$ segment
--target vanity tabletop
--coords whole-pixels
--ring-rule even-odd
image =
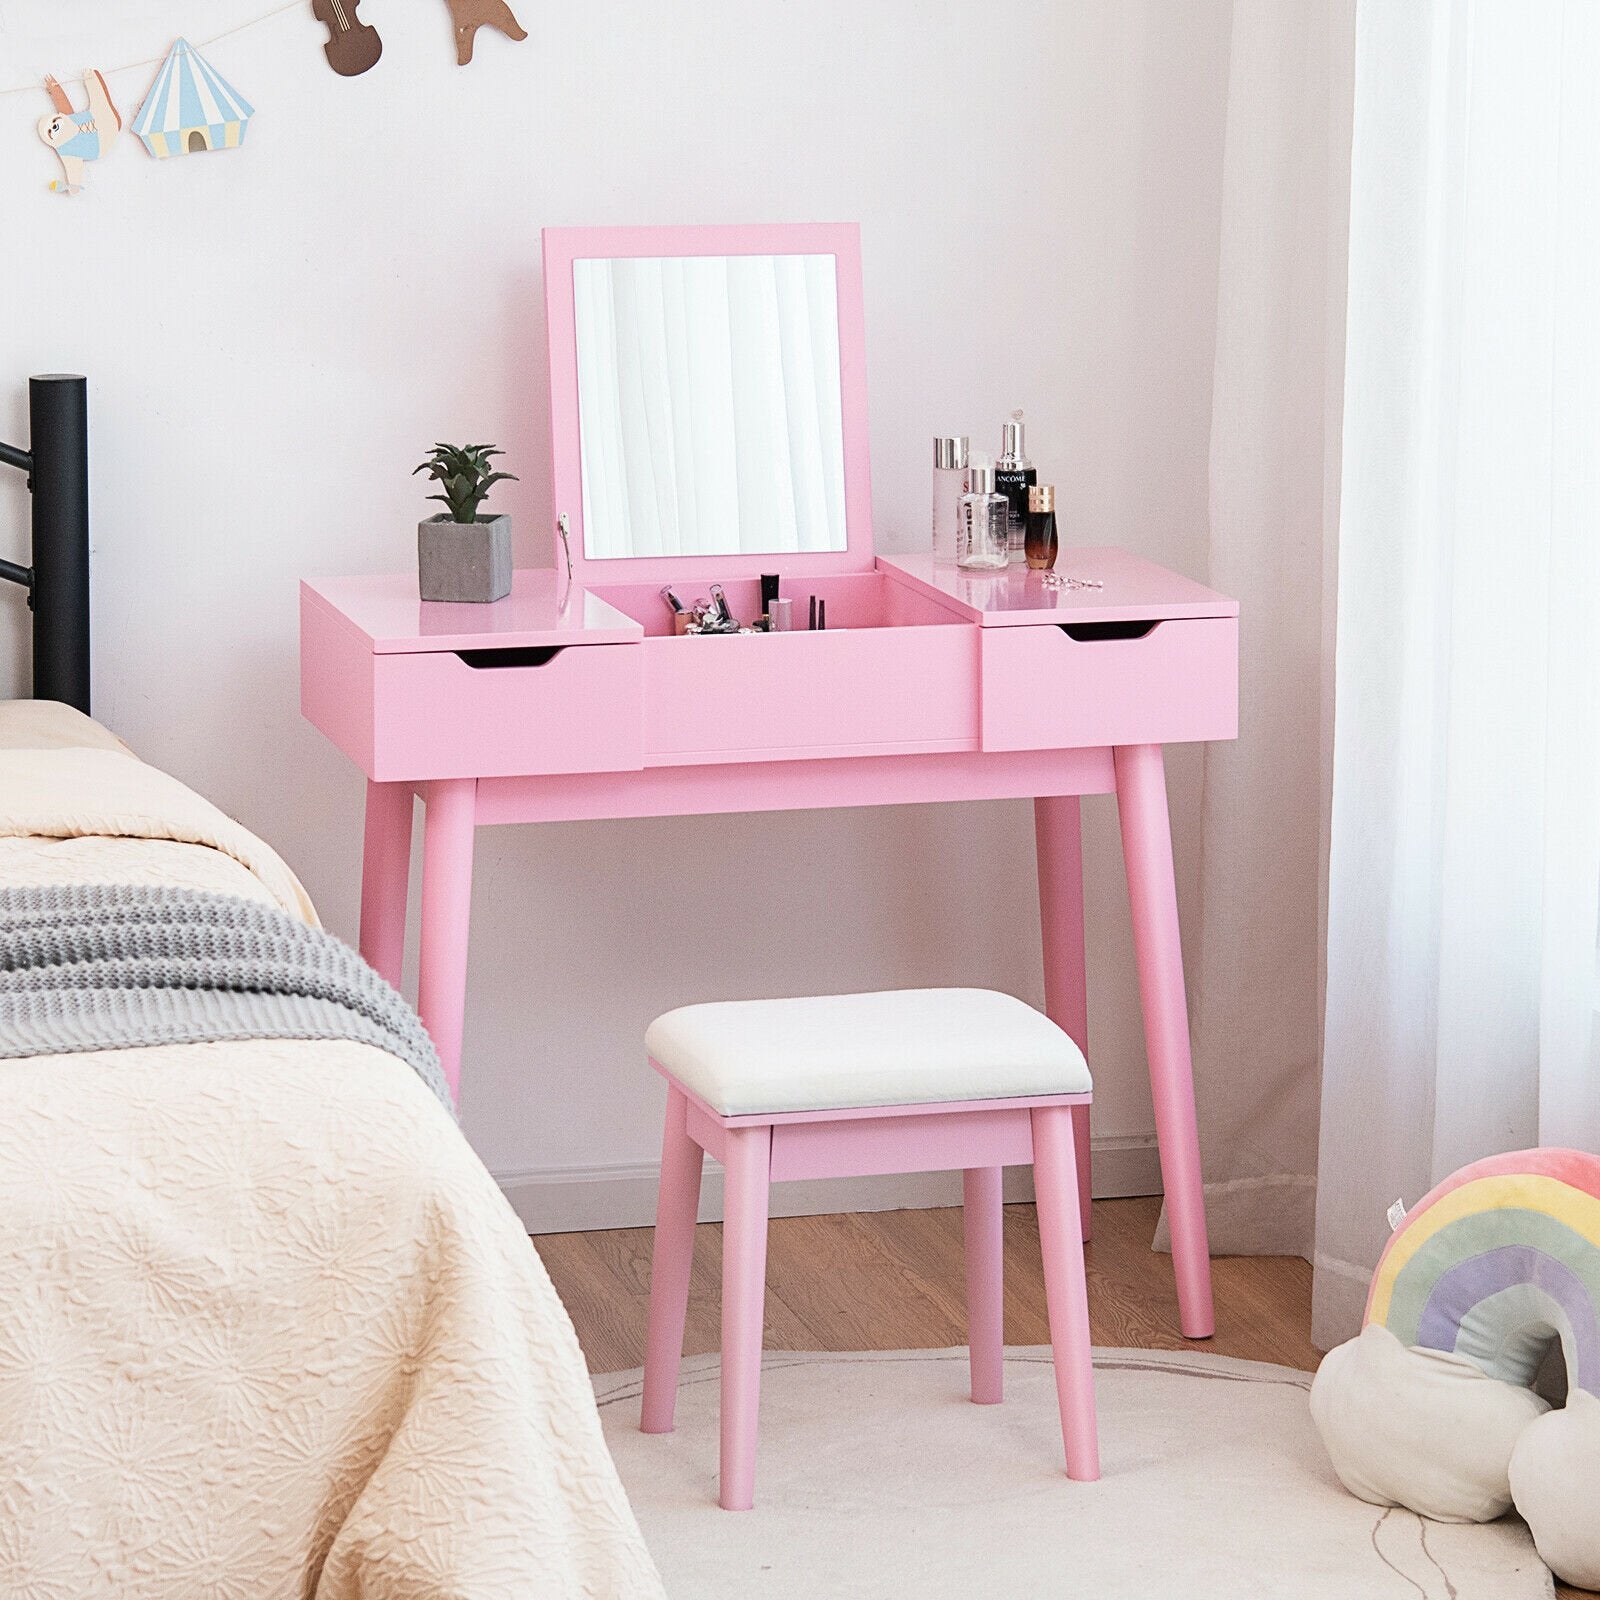
[[[375,654],[400,654],[480,648],[506,648],[634,642],[644,637],[643,626],[596,595],[582,588],[559,585],[553,569],[515,570],[511,593],[502,600],[485,604],[424,602],[419,597],[416,573],[324,578],[302,581],[302,593],[310,603],[319,604],[361,637]]]
[[[1018,565],[992,571],[964,569],[934,561],[930,552],[877,557],[877,567],[942,601],[982,627],[996,626],[1231,617],[1239,615],[1238,602],[1118,547],[1062,549],[1054,569],[1058,577],[1099,583],[1099,587],[1074,588],[1046,586],[1043,574]]]

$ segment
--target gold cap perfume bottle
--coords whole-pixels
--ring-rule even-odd
[[[1027,499],[1028,505],[1025,535],[1025,558],[1028,569],[1046,571],[1053,569],[1058,555],[1058,536],[1055,503],[1055,489],[1053,485],[1033,485],[1028,488]]]

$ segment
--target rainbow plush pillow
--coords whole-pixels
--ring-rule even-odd
[[[1542,1557],[1566,1581],[1600,1588],[1600,1519],[1592,1512],[1592,1487],[1600,1474],[1600,1157],[1566,1149],[1535,1149],[1490,1158],[1461,1169],[1423,1198],[1392,1235],[1373,1277],[1362,1335],[1327,1354],[1312,1386],[1311,1409],[1337,1473],[1350,1492],[1377,1504],[1398,1504],[1439,1520],[1491,1520],[1515,1505],[1528,1522]],[[1565,1409],[1553,1411],[1530,1388],[1553,1344],[1560,1341],[1570,1385]]]

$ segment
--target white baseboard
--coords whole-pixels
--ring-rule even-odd
[[[658,1169],[655,1164],[617,1164],[501,1173],[495,1177],[530,1234],[651,1226],[654,1221]],[[795,1181],[774,1186],[770,1214],[785,1216],[952,1206],[960,1203],[961,1181],[957,1172],[862,1178]],[[1110,1198],[1161,1193],[1159,1163],[1154,1135],[1094,1137],[1094,1197]],[[715,1162],[708,1162],[702,1187],[701,1221],[721,1219],[722,1169]],[[1005,1171],[1005,1196],[1008,1201],[1032,1200],[1032,1169],[1018,1166]]]

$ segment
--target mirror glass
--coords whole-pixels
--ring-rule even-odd
[[[573,264],[585,555],[589,560],[846,550],[846,528],[836,259],[831,254],[578,259]]]

